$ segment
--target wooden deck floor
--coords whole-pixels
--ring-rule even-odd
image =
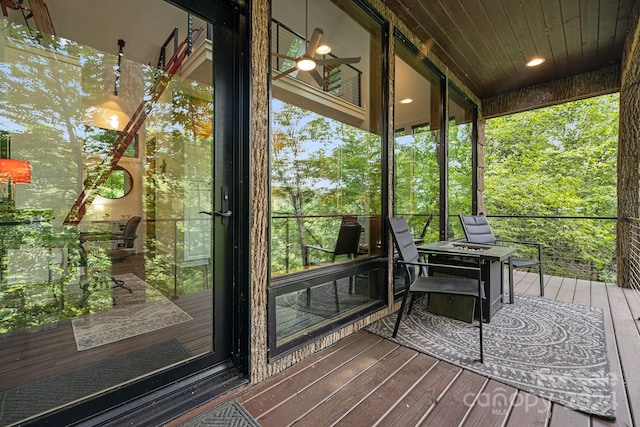
[[[545,298],[604,308],[608,349],[612,371],[615,375],[616,409],[617,420],[609,421],[569,409],[396,344],[364,331],[356,333],[252,388],[234,396],[262,426],[318,426],[341,425],[364,426],[407,426],[411,425],[436,426],[625,426],[640,425],[640,377],[638,357],[640,350],[639,322],[640,300],[636,294],[609,284],[557,277],[546,277]],[[538,275],[530,273],[516,273],[516,293],[538,295]],[[170,424],[175,425],[203,411],[207,405]]]

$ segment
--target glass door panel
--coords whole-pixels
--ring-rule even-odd
[[[134,380],[198,359],[212,365],[230,358],[228,322],[232,281],[220,280],[214,264],[229,262],[234,256],[225,239],[231,225],[209,215],[228,176],[212,173],[224,149],[216,136],[214,66],[215,20],[206,21],[160,0],[93,2],[70,0],[48,3],[48,10],[35,10],[40,28],[18,10],[9,10],[0,37],[0,135],[2,139],[0,166],[0,391],[4,396],[0,424],[10,424],[127,384]]]

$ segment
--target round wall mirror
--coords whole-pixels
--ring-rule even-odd
[[[121,198],[128,194],[131,191],[133,182],[131,175],[127,170],[119,166],[114,167],[106,181],[100,186],[98,193],[100,196],[111,199],[116,199]]]

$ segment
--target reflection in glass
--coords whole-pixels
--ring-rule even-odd
[[[272,5],[273,30],[272,46],[272,77],[273,97],[271,105],[271,273],[280,279],[288,281],[287,275],[307,270],[316,270],[320,276],[330,274],[332,266],[359,261],[379,255],[382,250],[382,79],[381,26],[354,2],[273,0]],[[294,340],[327,323],[329,318],[343,317],[346,313],[362,309],[372,302],[380,300],[381,281],[366,281],[367,273],[349,278],[329,279],[325,277],[304,289],[273,287],[269,297],[277,293],[269,315],[275,317],[276,346]],[[305,54],[314,58],[317,66],[309,72],[296,67],[295,59]],[[315,49],[313,43],[327,43],[331,49],[327,63]],[[347,227],[346,223],[359,226]]]
[[[128,2],[117,0],[108,3],[92,2],[92,13],[79,15],[79,1],[49,3],[47,7],[57,33],[49,44],[24,25],[24,15],[11,9],[0,34],[0,93],[0,127],[2,141],[11,141],[11,158],[28,159],[32,167],[31,185],[21,187],[15,199],[15,210],[0,212],[0,343],[11,339],[11,351],[20,356],[5,359],[0,387],[3,397],[0,425],[19,423],[25,418],[124,385],[134,379],[213,350],[213,275],[211,219],[198,214],[198,210],[211,210],[212,200],[213,105],[212,64],[206,54],[171,78],[147,64],[177,27],[179,42],[187,39],[189,22],[202,35],[206,34],[206,23],[161,0],[140,0],[140,8],[122,15]],[[142,121],[127,131],[136,135],[120,153],[114,143],[123,133],[87,123],[85,112],[113,91],[117,54],[112,48],[119,37],[138,42],[139,57],[125,53],[121,60],[119,98],[126,111],[145,111]],[[74,203],[82,194],[87,196],[79,225],[62,224]],[[87,183],[116,164],[118,154],[126,158],[98,188]],[[192,50],[211,50],[211,41],[193,36]],[[65,380],[82,374],[82,387],[64,387]],[[152,10],[163,24],[143,19],[140,10]],[[130,235],[127,230],[128,219],[143,217]],[[26,397],[16,400],[28,385],[33,385]],[[115,21],[124,33],[111,31]],[[142,367],[137,371],[128,370],[129,364]],[[8,151],[6,142],[0,150],[3,155]],[[153,84],[163,77],[165,85]],[[98,194],[111,200],[95,199]]]
[[[401,215],[405,216],[414,236],[422,235],[424,227],[429,222],[423,238],[424,242],[438,240],[437,216],[439,212],[440,174],[441,107],[441,78],[431,66],[398,40],[396,44],[395,72],[396,76],[395,83],[396,102],[394,110],[395,117],[394,190],[394,215]],[[401,102],[410,98],[412,102]]]
[[[118,199],[123,197],[131,191],[133,182],[131,175],[127,170],[118,166],[113,169],[104,183],[100,187],[98,193],[100,196],[111,199]]]
[[[352,276],[324,282],[301,289],[285,293],[275,297],[276,311],[276,342],[280,345],[301,335],[312,325],[318,326],[325,324],[338,317],[379,301],[380,284],[384,279],[382,270],[375,270]]]
[[[458,214],[472,214],[473,184],[472,186],[473,169],[472,157],[473,149],[474,104],[454,86],[450,84],[449,97],[449,121],[448,144],[449,155],[448,174],[448,184],[449,218],[457,218]],[[458,220],[450,221],[448,235],[451,238],[464,237],[461,225]]]
[[[84,126],[85,136],[84,149],[86,153],[107,154],[113,149],[114,144],[121,133],[119,130],[107,129],[91,126]],[[122,156],[129,157],[138,157],[138,135],[134,135],[133,139],[124,152]]]

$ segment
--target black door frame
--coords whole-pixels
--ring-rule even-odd
[[[31,420],[26,424],[66,425],[87,422],[92,425],[104,425],[129,422],[148,425],[166,421],[248,381],[250,361],[249,252],[248,247],[250,228],[248,217],[249,207],[249,141],[248,137],[249,109],[249,5],[241,6],[231,1],[203,0],[164,0],[213,23],[213,40],[225,40],[213,49],[214,76],[216,81],[224,81],[225,85],[216,85],[214,92],[214,141],[223,141],[222,152],[216,152],[212,174],[215,180],[214,209],[220,210],[221,196],[218,192],[223,183],[229,186],[231,216],[224,232],[217,230],[214,245],[220,244],[233,251],[233,262],[214,262],[214,281],[225,283],[223,295],[214,301],[213,313],[225,312],[224,334],[214,333],[214,349],[223,351],[222,363],[219,354],[209,353],[152,376],[131,383],[75,405],[66,407]]]

